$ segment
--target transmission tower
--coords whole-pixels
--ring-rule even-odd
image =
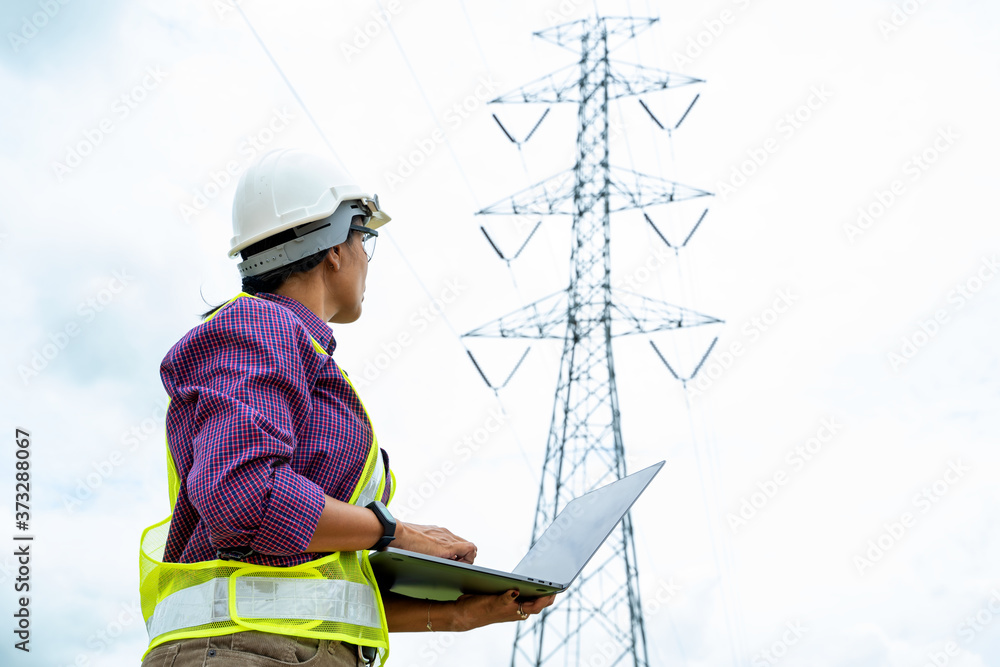
[[[621,431],[612,338],[720,322],[715,318],[612,287],[610,257],[612,213],[706,196],[712,193],[628,169],[613,167],[609,160],[609,101],[701,82],[694,78],[609,58],[610,52],[656,22],[655,18],[593,17],[538,31],[534,35],[575,52],[579,59],[571,65],[497,98],[492,103],[571,103],[577,105],[577,152],[574,166],[478,212],[485,215],[572,215],[569,287],[471,331],[464,336],[562,340],[563,349],[531,540],[535,541],[568,501],[627,474]],[[510,665],[649,665],[631,520],[626,517],[571,588],[549,609],[518,626]],[[653,120],[663,127],[644,102],[640,101]],[[516,141],[501,123],[507,138]],[[491,240],[501,258],[509,261]]]

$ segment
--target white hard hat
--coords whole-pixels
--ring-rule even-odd
[[[339,165],[328,159],[298,149],[280,149],[266,153],[243,173],[236,188],[233,207],[233,235],[228,255],[232,257],[249,246],[284,231],[295,229],[297,238],[245,259],[239,266],[242,276],[257,275],[288,264],[346,241],[352,218],[357,215],[365,216],[364,226],[373,231],[391,219],[379,209],[377,195],[361,190],[352,177]],[[305,224],[316,221],[315,225]]]

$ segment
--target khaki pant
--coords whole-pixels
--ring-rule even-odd
[[[207,638],[174,640],[160,645],[150,651],[140,667],[280,667],[290,665],[307,665],[311,667],[354,667],[365,664],[358,659],[356,647],[343,645],[338,641],[323,640],[288,636],[252,631]]]

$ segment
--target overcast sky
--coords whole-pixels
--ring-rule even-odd
[[[678,130],[661,130],[633,97],[611,102],[611,163],[715,193],[715,198],[648,211],[670,243],[679,247],[706,205],[710,210],[685,247],[673,252],[636,213],[613,217],[613,284],[724,320],[724,324],[656,334],[652,339],[677,373],[688,378],[715,337],[714,350],[685,390],[642,337],[617,340],[615,358],[629,470],[667,459],[667,466],[632,511],[652,664],[857,666],[990,665],[1000,661],[1000,494],[998,490],[1000,243],[996,214],[999,8],[986,0],[629,2],[408,0],[360,2],[241,2],[246,21],[228,0],[95,3],[17,0],[1,9],[0,262],[10,298],[3,330],[5,462],[2,513],[14,536],[14,429],[31,433],[31,654],[13,649],[14,545],[0,550],[4,665],[136,665],[148,641],[138,609],[137,549],[140,532],[168,512],[159,362],[204,310],[239,291],[235,262],[227,258],[235,180],[257,154],[275,147],[301,147],[334,156],[379,197],[390,216],[369,271],[364,315],[354,325],[334,327],[337,360],[357,383],[401,484],[393,505],[407,520],[443,525],[477,543],[482,565],[512,568],[528,547],[559,359],[559,342],[533,344],[525,362],[497,398],[467,359],[467,345],[494,383],[504,379],[528,343],[460,339],[460,335],[567,285],[569,219],[550,217],[508,268],[477,229],[484,224],[503,251],[513,255],[538,219],[478,218],[476,211],[566,168],[575,161],[576,107],[556,105],[520,150],[504,136],[491,114],[521,141],[547,105],[488,105],[484,102],[574,62],[572,53],[531,36],[531,32],[599,13],[658,17],[657,25],[615,51],[615,58],[703,79],[703,83],[642,97],[654,117],[669,128],[700,95]],[[509,623],[464,635],[393,635],[393,665],[507,664],[514,627]]]

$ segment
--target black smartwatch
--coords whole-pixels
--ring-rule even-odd
[[[384,548],[390,544],[395,538],[396,524],[395,520],[383,503],[379,501],[373,501],[365,507],[374,513],[383,527],[383,536],[369,549],[374,550],[379,550]]]

